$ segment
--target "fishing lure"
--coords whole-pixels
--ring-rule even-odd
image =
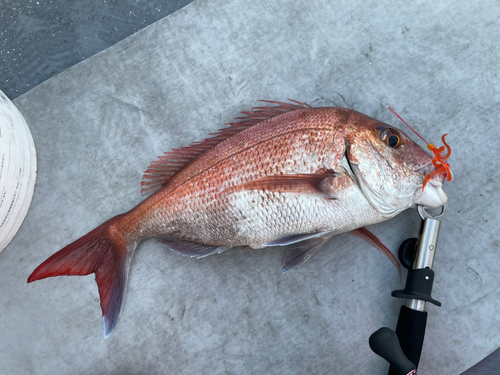
[[[444,146],[437,148],[433,143],[429,143],[412,128],[392,107],[386,107],[406,125],[421,139],[427,144],[427,148],[435,155],[432,161],[433,165],[436,169],[425,177],[424,182],[422,188],[422,192],[430,179],[436,175],[441,173],[445,173],[448,181],[453,181],[453,175],[449,164],[447,160],[451,154],[451,149],[445,140],[445,137],[449,134],[445,134],[441,137]],[[446,155],[443,154],[446,146]]]

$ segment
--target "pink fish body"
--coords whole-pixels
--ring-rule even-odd
[[[296,250],[285,260],[284,271],[303,263],[333,235],[347,232],[362,237],[387,255],[397,264],[394,257],[364,226],[384,221],[417,204],[433,207],[445,205],[447,198],[441,187],[444,177],[437,173],[422,191],[423,179],[433,170],[432,157],[399,130],[355,111],[343,108],[312,108],[302,103],[291,104],[270,102],[278,105],[273,107],[259,107],[245,113],[247,117],[203,141],[162,156],[151,164],[144,177],[142,193],[156,192],[130,211],[109,220],[85,236],[69,245],[43,262],[29,277],[28,282],[54,276],[95,274],[101,299],[105,338],[112,333],[119,319],[124,304],[129,264],[137,244],[144,239],[154,237],[179,254],[201,257],[221,252],[233,247],[263,248],[269,246],[288,246]]]

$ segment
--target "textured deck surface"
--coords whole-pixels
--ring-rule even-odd
[[[347,236],[338,237],[299,269],[281,276],[282,250],[233,251],[200,260],[181,257],[150,240],[141,244],[132,262],[125,312],[113,335],[104,341],[97,289],[93,276],[58,278],[26,284],[27,275],[45,258],[114,215],[126,211],[139,202],[141,173],[158,154],[203,138],[261,99],[282,100],[290,98],[316,105],[346,106],[400,127],[398,120],[384,107],[390,104],[427,139],[437,144],[442,133],[449,133],[455,181],[444,186],[450,198],[450,214],[443,224],[435,264],[434,297],[443,303],[441,309],[430,305],[426,340],[420,368],[422,374],[459,374],[500,346],[500,260],[498,127],[500,93],[499,58],[500,5],[494,1],[474,4],[468,1],[401,3],[396,6],[377,1],[332,2],[323,0],[289,2],[226,0],[197,1],[45,82],[15,100],[31,128],[37,148],[39,176],[31,209],[19,233],[0,256],[0,338],[0,374],[384,374],[388,365],[369,350],[368,336],[381,326],[395,327],[400,302],[389,296],[391,291],[401,287],[393,264],[361,240]],[[416,211],[407,211],[394,220],[369,228],[391,249],[396,250],[402,240],[416,235],[419,223]]]
[[[145,27],[190,3],[194,0],[66,0],[62,1],[46,0],[1,0],[0,6],[0,89],[11,99],[18,97],[42,82],[105,49]]]

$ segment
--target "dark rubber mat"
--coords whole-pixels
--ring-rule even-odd
[[[0,88],[11,100],[21,95],[42,82],[116,43],[132,34],[190,3],[194,0],[163,1],[107,0],[90,0],[82,1],[72,0],[58,1],[36,0],[1,0],[0,8]]]

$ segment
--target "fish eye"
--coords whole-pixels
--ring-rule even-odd
[[[387,128],[383,127],[385,128],[377,128],[380,132],[380,136],[383,142],[384,141],[389,147],[393,148],[397,148],[400,147],[403,143],[403,137],[399,135],[395,129]]]
[[[400,140],[397,136],[393,135],[392,135],[387,139],[387,143],[390,147],[395,148],[399,146],[400,144]]]

